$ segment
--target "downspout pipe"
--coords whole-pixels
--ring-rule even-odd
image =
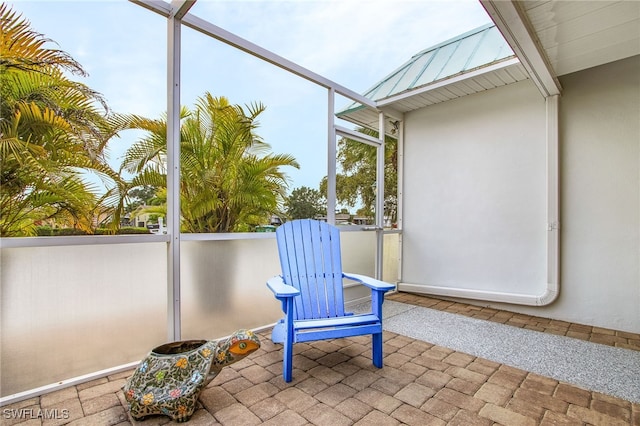
[[[559,166],[559,95],[552,95],[545,98],[546,106],[546,127],[547,209],[547,281],[544,291],[540,294],[523,294],[459,288],[454,288],[406,283],[400,283],[397,288],[402,291],[452,297],[534,306],[545,306],[554,302],[560,294],[560,251]]]

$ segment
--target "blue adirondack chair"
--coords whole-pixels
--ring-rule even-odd
[[[362,275],[343,273],[341,263],[340,237],[338,228],[321,221],[305,219],[288,222],[278,228],[276,234],[282,273],[268,280],[267,285],[281,302],[285,317],[276,324],[272,333],[272,340],[276,343],[284,343],[283,377],[286,382],[292,381],[292,366],[293,344],[299,342],[372,334],[372,352],[373,364],[380,369],[383,365],[382,308],[385,292],[394,289],[393,285]],[[372,313],[356,315],[344,311],[343,282],[344,278],[359,282],[371,289]]]

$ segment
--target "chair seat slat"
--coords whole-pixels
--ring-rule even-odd
[[[363,325],[342,327],[338,329],[325,329],[296,332],[295,339],[296,343],[306,342],[310,341],[340,338],[372,334],[377,334],[381,335],[382,331],[382,327],[381,324],[367,324]]]
[[[376,323],[380,323],[380,319],[376,316],[371,314],[366,314],[362,315],[354,315],[334,318],[330,318],[294,321],[294,329],[299,330],[317,328],[336,327],[354,325],[359,325]]]

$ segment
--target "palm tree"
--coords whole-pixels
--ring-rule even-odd
[[[253,104],[244,108],[238,105],[233,105],[224,97],[214,97],[208,92],[197,100],[193,112],[184,107],[181,111],[181,151],[180,155],[181,173],[181,229],[185,232],[229,232],[249,230],[250,226],[259,224],[281,209],[288,184],[288,178],[281,168],[285,166],[300,167],[291,155],[270,153],[270,146],[259,137],[255,131],[259,124],[257,118],[266,108],[261,104]],[[126,153],[122,168],[137,175],[130,184],[131,188],[144,185],[166,188],[166,118],[155,120],[132,117],[133,128],[147,130],[148,136],[135,143]]]
[[[86,75],[81,66],[63,51],[44,47],[50,40],[30,29],[30,23],[1,3],[0,8],[1,50],[0,72],[0,236],[34,235],[37,224],[51,220],[90,231],[93,226],[93,215],[113,193],[97,196],[97,189],[86,183],[82,176],[81,171],[92,171],[106,178],[116,181],[120,178],[106,163],[105,147],[108,141],[117,131],[113,121],[108,117],[106,104],[100,95],[85,85],[69,80],[64,74],[64,70],[79,75]]]

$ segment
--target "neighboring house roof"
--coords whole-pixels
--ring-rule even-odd
[[[488,24],[419,52],[408,61],[365,92],[364,96],[377,102],[380,107],[391,106],[395,111],[404,112],[485,90],[526,79],[527,75],[515,55],[494,24]],[[378,119],[376,112],[355,103],[338,112],[338,116],[358,124],[376,128]]]

